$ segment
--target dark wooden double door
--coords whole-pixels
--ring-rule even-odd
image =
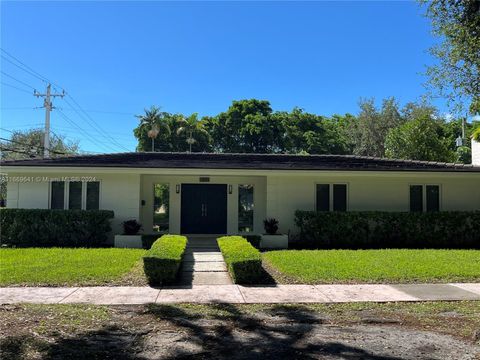
[[[181,189],[181,233],[186,234],[227,234],[227,185],[223,184],[182,184]]]

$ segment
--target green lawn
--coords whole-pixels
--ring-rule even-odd
[[[288,250],[267,252],[263,254],[264,264],[278,282],[319,284],[324,283],[378,283],[382,282],[391,283],[414,282],[445,282],[480,281],[480,250],[420,250],[390,249],[388,250]]]
[[[127,285],[142,282],[143,272],[139,270],[141,257],[145,252],[144,250],[111,248],[91,249],[80,248],[76,249],[62,248],[20,248],[15,249],[9,248],[0,250],[0,286],[15,285],[27,285],[31,286],[40,285],[50,286],[73,285],[80,285],[123,284]]]

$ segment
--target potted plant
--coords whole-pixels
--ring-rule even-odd
[[[122,223],[123,229],[123,234],[119,235],[115,235],[114,246],[124,248],[142,248],[142,235],[138,233],[141,230],[142,226],[137,220],[133,219],[131,220],[127,220]]]
[[[279,221],[274,218],[268,218],[263,221],[264,227],[266,233],[261,236],[261,240],[260,247],[263,248],[275,249],[288,248],[288,235],[284,234],[277,234]]]

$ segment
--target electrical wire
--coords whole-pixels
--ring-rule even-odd
[[[92,143],[98,146],[102,147],[108,151],[117,151],[119,151],[111,146],[111,145],[92,140],[92,136],[87,133],[84,129],[80,127],[72,120],[65,114],[61,111],[62,110],[57,109],[58,112],[62,118],[73,126],[77,128],[86,138],[88,140]]]
[[[22,84],[23,85],[24,85],[31,88],[33,90],[35,90],[36,89],[32,86],[26,83],[21,80],[20,80],[13,76],[8,74],[3,71],[0,72],[3,74],[3,75],[8,77]]]
[[[0,83],[5,86],[7,86],[18,90],[26,93],[31,94],[31,92],[24,89],[18,87],[14,85],[8,84],[10,83],[6,83],[2,81]]]
[[[64,100],[80,117],[88,122],[91,127],[98,131],[100,135],[106,139],[109,138],[112,144],[119,148],[130,152],[130,150],[111,136],[89,115],[71,95],[67,93],[67,97],[76,105],[76,107],[64,98]],[[51,83],[54,87],[54,90],[58,91],[55,87],[64,88],[39,73],[8,52],[2,48],[0,48],[1,51],[20,64],[21,66],[17,64],[8,58],[2,55],[2,59],[3,58],[12,64],[16,66],[22,70],[39,79],[47,83]],[[83,129],[73,122],[73,125],[81,131],[85,131]],[[67,120],[67,117],[63,112],[59,111],[62,115],[67,121],[72,121],[71,119]],[[16,87],[9,84],[5,84],[5,85],[13,87],[21,91],[26,91]],[[119,151],[111,146],[107,145],[115,151]],[[98,145],[97,143],[94,144]]]
[[[0,137],[0,140],[7,141],[12,143],[21,145],[34,148],[40,148],[46,150],[47,150],[47,148],[43,146],[41,145],[37,145],[29,144],[13,140]],[[65,152],[61,152],[54,150],[48,148],[48,149],[49,152],[61,155],[66,155],[66,153]]]

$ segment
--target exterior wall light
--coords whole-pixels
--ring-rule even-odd
[[[180,192],[180,184],[176,184],[176,193],[179,194]]]
[[[228,193],[231,194],[232,194],[233,190],[233,186],[232,185],[228,185]]]

